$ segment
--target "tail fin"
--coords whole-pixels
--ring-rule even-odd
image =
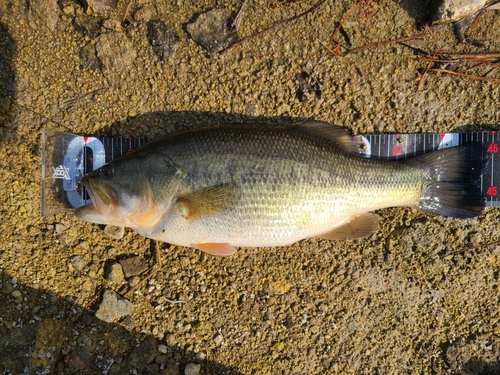
[[[441,150],[421,155],[412,160],[418,165],[423,173],[424,181],[421,200],[417,208],[422,211],[430,213],[459,218],[472,218],[481,214],[485,206],[485,200],[481,192],[479,181],[487,162],[486,151],[481,143],[470,143],[469,144]]]

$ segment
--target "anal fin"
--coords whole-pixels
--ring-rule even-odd
[[[371,213],[363,213],[365,214],[358,215],[354,217],[347,223],[335,228],[329,232],[316,236],[319,238],[331,240],[339,240],[354,239],[366,237],[372,234],[378,227],[378,215]]]
[[[232,255],[238,251],[228,243],[200,243],[198,244],[192,244],[191,246],[197,249],[205,252],[212,255],[226,257]]]

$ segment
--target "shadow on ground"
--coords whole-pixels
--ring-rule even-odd
[[[68,299],[62,298],[48,291],[34,289],[13,281],[13,277],[4,271],[2,275],[2,286],[0,298],[3,302],[0,306],[0,338],[0,372],[4,374],[39,374],[46,373],[73,374],[77,373],[94,374],[123,374],[127,373],[148,374],[180,375],[188,363],[201,366],[201,374],[239,375],[238,371],[210,359],[196,360],[196,353],[186,351],[176,346],[170,347],[153,336],[125,329],[122,325],[105,323],[95,317],[95,311],[91,308],[79,306]]]

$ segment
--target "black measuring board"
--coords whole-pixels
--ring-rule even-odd
[[[119,157],[132,151],[149,141],[149,138],[141,137],[119,137],[109,136],[103,137],[81,136],[70,133],[54,131],[47,133],[44,128],[42,135],[42,215],[49,215],[77,208],[92,203],[81,185],[81,180],[84,175]]]
[[[53,131],[49,133],[44,130],[42,136],[42,214],[46,215],[74,209],[87,204],[91,203],[82,186],[81,181],[83,175],[90,172],[111,161],[136,149],[149,141],[147,137],[117,137],[113,136],[101,137],[82,136],[64,132]],[[488,160],[487,167],[482,176],[480,183],[486,206],[500,206],[498,186],[500,185],[500,163],[499,156],[500,132],[490,131],[488,132],[413,134],[382,134],[360,135],[354,137],[354,141],[359,144],[359,155],[365,157],[381,160],[402,160],[410,157],[437,150],[461,145],[471,142],[481,143],[487,152],[485,156]]]

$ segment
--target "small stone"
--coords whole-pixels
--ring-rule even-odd
[[[149,267],[145,260],[138,256],[132,256],[134,257],[127,258],[120,261],[124,273],[126,278],[133,276],[139,275],[148,269]]]
[[[75,31],[84,35],[86,35],[92,38],[96,37],[100,34],[100,30],[102,22],[100,18],[95,17],[84,14],[77,14],[73,21],[73,26]]]
[[[98,353],[95,358],[95,364],[98,370],[103,374],[108,374],[109,370],[114,362],[114,359],[102,353]]]
[[[176,51],[180,40],[178,36],[162,21],[158,20],[150,20],[147,25],[148,29],[147,36],[148,40],[152,47],[159,60],[160,61],[164,61],[165,58],[173,57]]]
[[[203,352],[198,352],[195,357],[197,361],[202,361],[206,359],[206,354]]]
[[[161,373],[161,375],[181,375],[180,369],[179,367],[173,359],[170,359],[166,364],[164,369]]]
[[[149,7],[143,6],[136,11],[133,16],[135,21],[141,22],[146,22],[150,21],[153,15],[153,13],[151,9]]]
[[[119,263],[112,263],[107,269],[106,276],[105,274],[105,279],[109,281],[114,283],[119,284],[123,283],[124,279],[124,275],[122,267]]]
[[[168,345],[168,346],[172,347],[176,345],[177,341],[175,335],[173,334],[168,334],[166,337],[166,341]]]
[[[77,271],[81,272],[85,267],[87,263],[86,262],[83,256],[79,255],[75,255],[75,256],[70,257],[70,261],[73,266]]]
[[[239,40],[239,38],[236,32],[228,27],[228,18],[225,14],[225,11],[221,9],[215,9],[199,15],[194,22],[187,25],[187,31],[194,40],[210,52],[217,52],[221,51]]]
[[[34,29],[39,29],[46,28],[51,31],[55,30],[59,16],[59,8],[56,0],[30,0],[27,14],[28,18],[28,25]]]
[[[217,335],[216,335],[214,339],[214,344],[215,342],[216,346],[220,346],[220,344],[221,344],[223,340],[223,336],[219,334]]]
[[[185,368],[184,371],[184,375],[197,375],[200,373],[201,369],[201,365],[199,364],[192,363],[188,363]]]
[[[161,353],[165,353],[163,354],[167,353],[168,349],[168,347],[164,344],[159,344],[158,347],[158,351]]]
[[[124,227],[121,226],[107,225],[104,230],[104,233],[110,238],[119,240],[119,239],[123,238],[125,230],[124,231]]]
[[[130,287],[133,287],[137,285],[141,280],[142,279],[138,276],[134,276],[132,277],[131,277],[128,283]]]
[[[67,227],[65,225],[58,223],[56,224],[55,225],[55,230],[57,234],[62,234],[66,229],[67,231]]]
[[[134,307],[132,303],[127,300],[123,298],[112,290],[106,290],[104,293],[103,299],[96,314],[97,318],[106,322],[112,322],[119,318],[129,314],[133,311]]]
[[[102,16],[107,16],[112,10],[116,9],[117,1],[118,0],[86,0],[86,2],[89,8],[95,13]]]

